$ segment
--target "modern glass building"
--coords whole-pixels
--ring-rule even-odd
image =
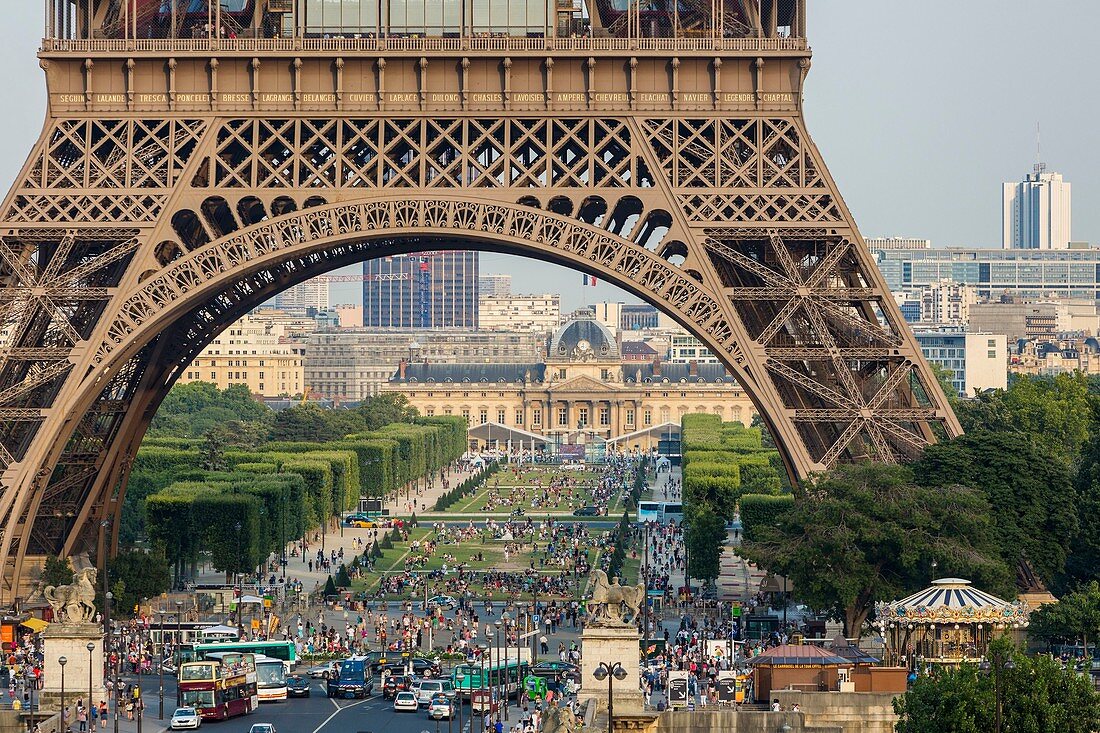
[[[1029,298],[1054,297],[1100,300],[1100,249],[1082,249],[1063,250],[936,249],[932,250],[881,250],[876,252],[877,262],[891,290],[895,292],[916,292],[944,280],[975,286],[979,297],[996,299],[1005,294]]]
[[[374,259],[364,263],[363,301],[364,305],[363,322],[367,328],[462,328],[476,329],[478,325],[478,306],[479,260],[477,251],[445,251]]]

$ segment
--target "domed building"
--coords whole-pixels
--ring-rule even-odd
[[[720,364],[667,364],[658,359],[647,362],[625,360],[613,332],[592,318],[577,318],[561,325],[548,340],[543,360],[528,364],[440,364],[403,362],[383,391],[404,393],[422,415],[464,415],[471,427],[471,443],[474,448],[536,445],[536,449],[568,452],[563,446],[610,444],[624,450],[648,450],[667,437],[678,437],[680,418],[687,413],[712,413],[726,420],[750,424],[755,411],[752,403],[731,374]]]

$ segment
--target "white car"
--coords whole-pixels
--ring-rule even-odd
[[[418,702],[414,693],[407,691],[402,691],[395,696],[393,706],[394,711],[401,711],[416,712],[419,708]]]
[[[338,674],[337,663],[335,661],[325,663],[312,667],[307,670],[307,674],[310,678],[317,679],[326,679],[335,678]]]
[[[248,733],[276,733],[276,727],[271,723],[256,723],[251,726]]]
[[[201,726],[202,720],[200,715],[196,709],[192,707],[181,707],[176,709],[171,718],[170,725],[170,730],[182,730],[197,729]]]

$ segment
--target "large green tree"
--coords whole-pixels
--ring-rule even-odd
[[[1061,374],[1053,377],[1018,376],[1013,379],[1009,389],[980,394],[974,399],[960,402],[955,405],[956,413],[966,432],[985,431],[1025,435],[1068,458],[1074,456],[1088,438],[1091,413],[1091,401],[1088,378],[1081,374]]]
[[[1071,479],[1070,463],[1065,456],[1029,435],[1012,432],[978,431],[929,447],[913,469],[916,476],[924,485],[935,486],[964,485],[984,493],[989,502],[994,533],[1002,557],[1011,568],[1026,560],[1046,583],[1057,583],[1063,575],[1069,550],[1079,530],[1077,511],[1078,498]]]
[[[271,420],[272,411],[254,399],[246,386],[237,384],[220,391],[215,384],[204,382],[195,382],[187,384],[174,386],[160,405],[150,425],[149,434],[155,436],[199,437],[215,426],[227,427],[232,423],[251,424],[266,424]]]
[[[687,553],[688,572],[691,577],[712,582],[719,577],[721,550],[727,535],[724,518],[708,504],[703,504],[697,508],[687,507],[687,517],[685,533],[685,545]]]
[[[1029,635],[1048,644],[1059,642],[1068,643],[1080,642],[1084,649],[1100,640],[1100,583],[1094,581],[1077,590],[1064,595],[1057,602],[1044,605],[1032,612],[1029,618]]]
[[[43,587],[50,586],[56,587],[62,585],[71,583],[73,579],[73,569],[68,559],[64,559],[53,555],[47,555],[45,561],[40,577],[40,581]]]
[[[132,614],[141,601],[153,598],[168,590],[170,581],[169,564],[162,549],[158,548],[151,551],[132,550],[120,552],[109,564],[109,577],[116,596],[112,606],[119,614],[126,615]]]
[[[896,726],[897,733],[990,733],[995,730],[998,692],[1002,701],[1002,730],[1006,733],[1093,733],[1100,729],[1100,701],[1089,680],[1063,668],[1060,663],[1046,655],[1028,656],[1017,651],[1008,640],[1002,637],[991,644],[990,657],[996,668],[983,672],[973,665],[941,670],[933,676],[920,678],[907,693],[894,701],[894,707],[900,718]]]
[[[356,411],[333,409],[323,409],[315,404],[307,403],[278,412],[275,417],[271,431],[271,439],[277,441],[287,441],[328,442],[342,440],[345,436],[364,430],[366,426],[360,414]]]
[[[1002,590],[1009,586],[1009,576],[991,540],[988,503],[979,492],[965,487],[916,486],[909,468],[869,463],[836,468],[807,490],[807,496],[778,516],[775,526],[755,528],[753,541],[744,542],[739,552],[767,570],[785,575],[793,581],[796,596],[812,607],[830,611],[844,622],[847,637],[858,636],[876,601],[895,599],[929,582],[932,560],[938,561],[940,572],[973,578],[984,587]]]
[[[409,404],[407,397],[403,394],[397,393],[388,393],[366,398],[355,410],[363,421],[367,430],[376,430],[388,424],[410,422],[419,415],[417,410]]]
[[[1066,563],[1067,582],[1076,583],[1100,580],[1100,409],[1094,408],[1090,438],[1082,450],[1075,479],[1075,486],[1077,493],[1077,515],[1080,525],[1080,529],[1070,546],[1070,553]]]

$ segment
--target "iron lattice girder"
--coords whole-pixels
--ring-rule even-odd
[[[0,364],[13,382],[0,386],[0,419],[14,428],[0,435],[0,453],[10,482],[0,494],[0,556],[9,592],[27,550],[75,551],[97,517],[120,511],[130,460],[152,413],[182,365],[239,314],[289,285],[345,264],[393,253],[465,244],[540,257],[576,266],[649,299],[688,326],[729,365],[759,408],[795,478],[869,453],[888,461],[912,453],[933,439],[932,423],[951,435],[959,428],[878,274],[801,120],[796,94],[771,106],[755,86],[804,76],[804,55],[776,54],[765,63],[792,73],[761,77],[755,59],[727,59],[724,87],[752,81],[750,108],[723,110],[716,63],[685,57],[676,112],[642,111],[633,85],[628,108],[596,109],[589,88],[575,107],[550,99],[550,73],[516,75],[502,100],[517,100],[523,84],[544,84],[545,109],[431,110],[423,87],[418,109],[310,112],[301,102],[309,84],[325,85],[324,74],[291,79],[293,104],[259,106],[263,89],[248,89],[253,109],[221,112],[175,110],[203,94],[214,103],[213,74],[176,71],[172,109],[108,114],[82,85],[78,115],[52,117],[3,209],[0,233],[0,325]],[[619,67],[641,82],[632,65],[602,58],[576,79],[563,70],[576,61],[562,57],[553,85],[558,89]],[[83,56],[70,75],[49,74],[52,84],[85,82],[115,66],[83,67]],[[292,66],[265,62],[238,78],[266,84]],[[226,71],[219,84],[232,85],[237,77]],[[458,67],[431,61],[430,70]],[[691,110],[704,97],[712,107]],[[35,526],[38,511],[50,518]]]

